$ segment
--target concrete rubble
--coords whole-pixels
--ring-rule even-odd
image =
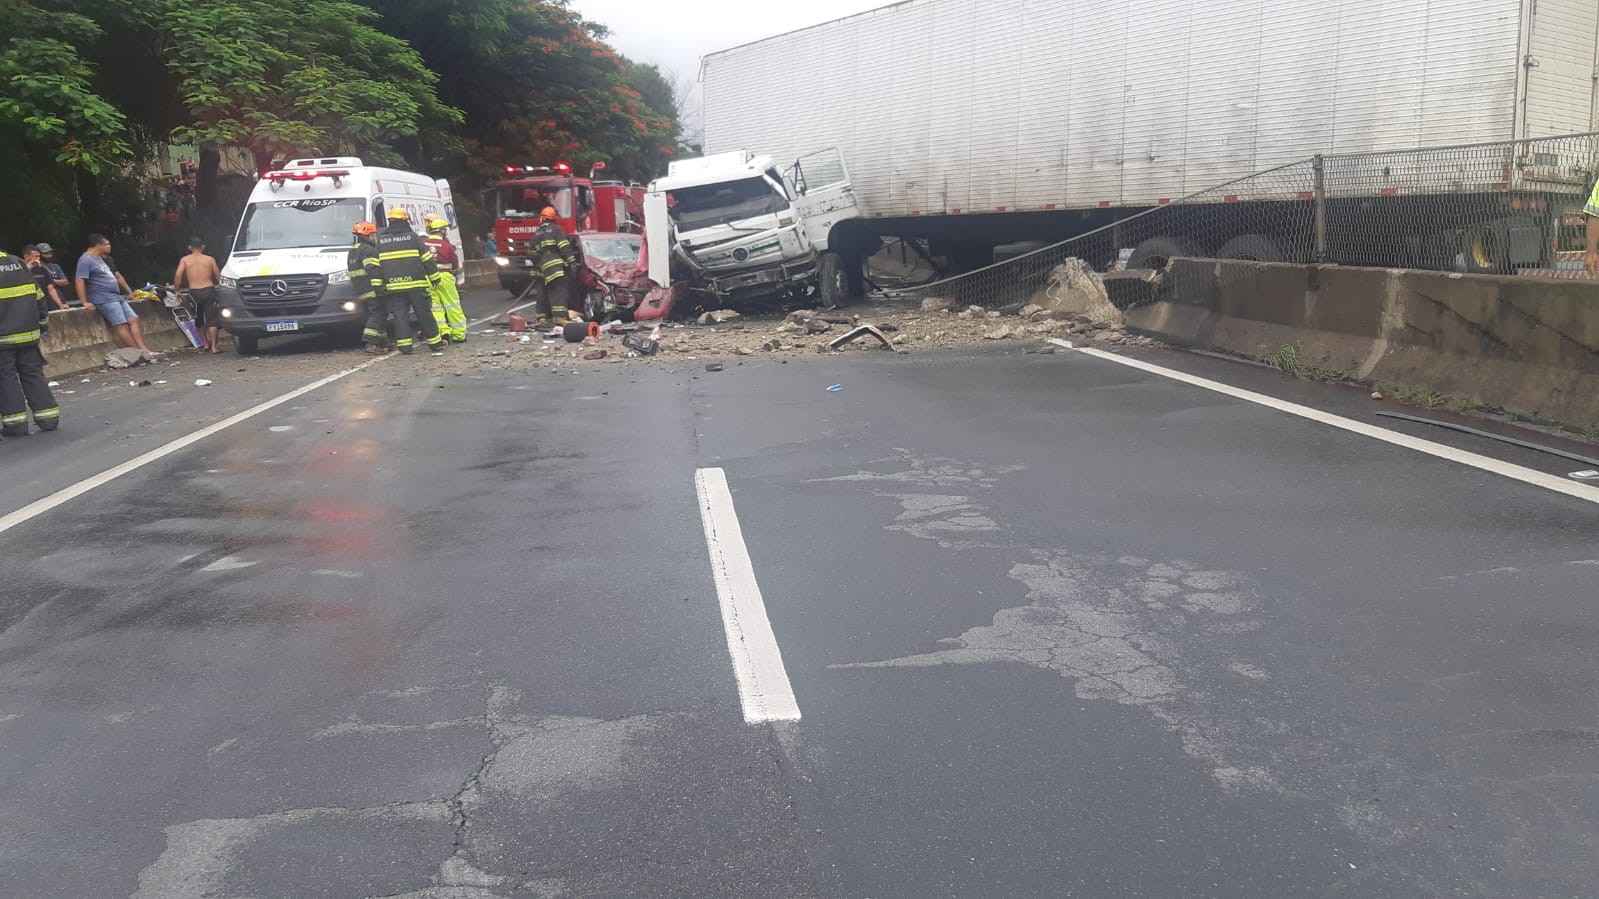
[[[451,348],[442,360],[414,360],[424,366],[438,366],[445,375],[466,365],[484,369],[545,369],[566,375],[592,366],[691,363],[697,371],[715,371],[706,364],[720,361],[729,371],[746,360],[860,352],[910,354],[967,347],[1012,347],[1019,352],[1051,352],[1049,338],[1066,339],[1079,346],[1140,347],[1161,345],[1156,341],[1126,333],[1119,315],[1060,312],[1038,304],[1000,312],[975,306],[952,311],[947,301],[914,305],[865,303],[828,311],[801,309],[782,315],[741,314],[709,325],[719,313],[706,313],[705,323],[639,323],[574,343],[536,331],[523,335],[477,332],[465,347]],[[651,343],[658,344],[658,354],[646,355],[628,348]]]

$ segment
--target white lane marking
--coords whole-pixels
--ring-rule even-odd
[[[799,721],[801,715],[763,602],[723,468],[698,469],[695,479],[704,529],[727,641],[739,689],[745,722]]]
[[[90,491],[173,454],[203,439],[324,386],[362,370],[389,357],[383,356],[323,378],[247,409],[147,452],[0,517],[0,534]]]
[[[260,563],[256,561],[244,561],[233,555],[227,555],[202,568],[200,572],[216,572],[234,570],[251,567]]]
[[[1344,417],[1135,359],[1089,348],[1076,348],[1078,352],[1267,407],[1409,449],[1593,503],[1599,504],[1599,490],[1532,469]]]
[[[283,404],[395,356],[393,352],[323,378],[262,403],[122,463],[0,517],[0,533],[7,531],[94,489],[179,451],[201,440]],[[501,313],[469,322],[467,327],[473,327],[509,312],[537,304],[533,301]]]

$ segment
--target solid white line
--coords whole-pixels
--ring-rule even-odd
[[[0,534],[94,489],[170,455],[207,437],[384,360],[389,356],[383,356],[321,379],[264,402],[170,442],[0,517]]]
[[[387,355],[369,360],[357,366],[323,378],[262,403],[168,443],[0,517],[0,534],[73,499],[232,426],[394,356],[392,352]],[[535,304],[535,300],[503,312],[468,323],[469,328]]]
[[[746,722],[795,721],[801,717],[766,610],[736,513],[724,470],[719,468],[697,470],[695,479],[706,539],[726,637],[735,672]]]
[[[1076,348],[1078,352],[1260,405],[1409,449],[1593,503],[1599,504],[1599,490],[1532,469],[1330,413],[1124,356],[1088,348]],[[1052,339],[1051,343],[1060,345],[1065,342]]]

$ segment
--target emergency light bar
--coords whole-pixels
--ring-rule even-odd
[[[551,174],[554,170],[548,167],[507,165],[504,167],[506,174],[517,174],[521,173],[540,174]]]
[[[306,191],[310,190],[311,182],[324,177],[332,179],[335,187],[341,186],[342,179],[350,175],[349,170],[339,169],[329,170],[271,171],[261,175],[261,180],[270,181],[272,186],[273,190],[281,189],[286,181],[304,182]]]

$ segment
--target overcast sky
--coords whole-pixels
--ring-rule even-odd
[[[795,3],[751,2],[747,0],[572,0],[571,6],[588,19],[605,24],[611,31],[610,43],[627,56],[639,62],[655,63],[670,77],[674,74],[697,81],[699,59],[702,55],[889,4],[893,0],[807,0]]]

